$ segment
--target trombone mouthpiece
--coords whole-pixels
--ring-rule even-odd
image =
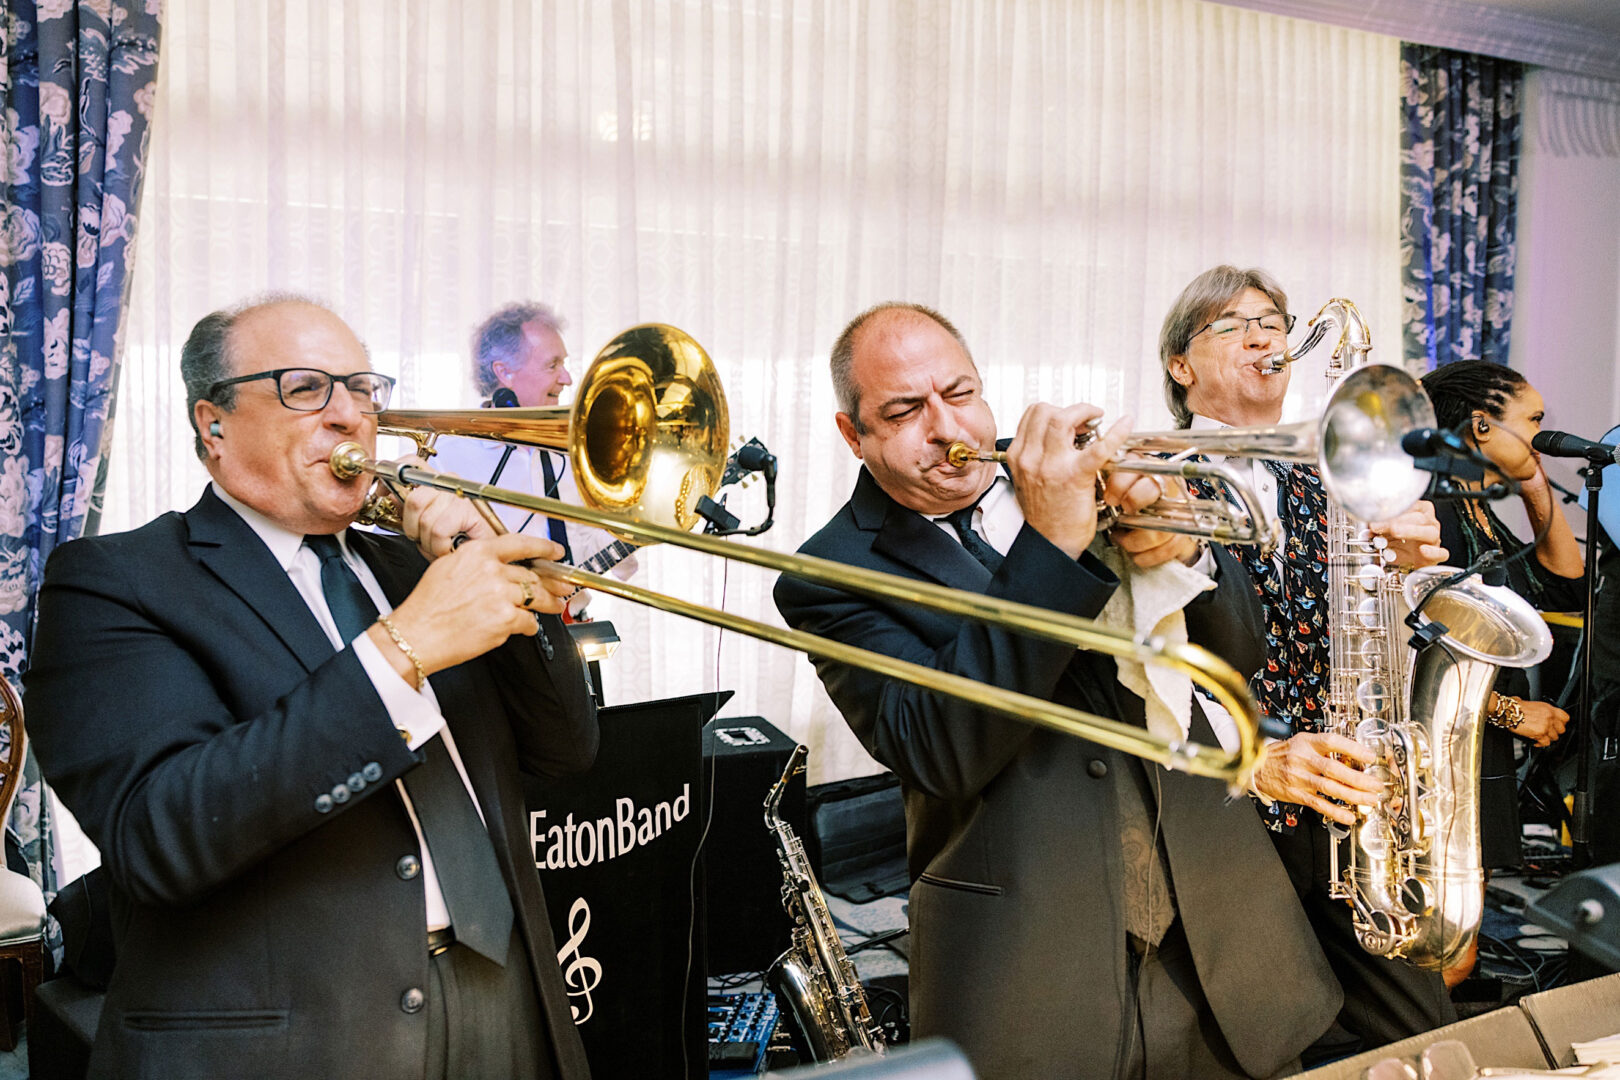
[[[329,461],[329,466],[334,475],[341,479],[351,479],[361,474],[367,457],[363,448],[355,442],[349,441],[341,443],[333,449]]]

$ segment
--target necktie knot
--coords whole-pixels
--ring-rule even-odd
[[[972,528],[972,516],[978,504],[974,504],[961,508],[945,516],[943,520],[953,528],[967,552],[993,574],[1000,566],[1004,557]]]
[[[334,534],[310,534],[305,537],[305,542],[317,555],[324,564],[334,558],[341,560],[343,555],[341,544]]]
[[[972,531],[972,518],[977,507],[977,503],[961,508],[947,515],[945,519],[959,535],[963,533]]]

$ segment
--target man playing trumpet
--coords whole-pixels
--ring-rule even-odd
[[[1254,779],[1273,838],[1347,997],[1335,1029],[1313,1055],[1328,1057],[1374,1047],[1456,1019],[1440,975],[1367,953],[1356,940],[1349,905],[1328,895],[1329,836],[1323,817],[1350,826],[1356,821],[1352,805],[1377,801],[1382,785],[1356,766],[1374,762],[1373,752],[1352,740],[1320,730],[1330,678],[1325,493],[1315,467],[1256,461],[1253,484],[1261,500],[1273,500],[1287,537],[1274,557],[1237,548],[1265,610],[1266,662],[1252,684],[1264,714],[1287,721],[1296,734],[1270,748]],[[1279,359],[1294,321],[1284,291],[1265,270],[1217,266],[1194,279],[1178,298],[1164,320],[1160,343],[1167,401],[1178,426],[1196,431],[1278,424],[1292,369]],[[1421,503],[1393,521],[1369,524],[1371,533],[1385,538],[1398,566],[1427,566],[1447,558],[1432,505]]]
[[[906,792],[912,923],[911,1000],[916,1033],[954,1038],[988,1080],[1069,1076],[1270,1076],[1286,1068],[1333,1018],[1341,996],[1260,822],[1243,802],[1228,803],[1222,786],[828,660],[815,661],[827,691],[867,750],[902,779]],[[845,329],[831,353],[839,430],[863,467],[849,501],[801,552],[1090,618],[1100,612],[1120,582],[1091,551],[1097,528],[1096,481],[1128,436],[1123,420],[1082,448],[1075,440],[1100,414],[1093,406],[1031,406],[1007,449],[1007,470],[983,461],[951,466],[945,452],[954,441],[989,449],[997,436],[976,367],[959,332],[941,315],[920,306],[891,303],[864,312]],[[785,575],[776,585],[775,601],[791,627],[1141,725],[1144,702],[1115,681],[1115,661],[949,615],[852,595]],[[1261,663],[1257,601],[1231,554],[1214,552],[1216,585],[1185,608],[1190,637],[1218,647],[1242,671]],[[1113,538],[1145,563],[1199,558],[1197,540],[1138,531]],[[1111,470],[1104,498],[1132,511],[1159,499],[1159,485],[1148,477]],[[1193,740],[1215,741],[1204,711],[1187,701]],[[1277,971],[1287,971],[1291,992],[1266,1010]],[[1254,927],[1266,934],[1267,948],[1252,948]]]

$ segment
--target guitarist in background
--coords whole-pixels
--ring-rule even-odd
[[[563,321],[547,304],[521,301],[500,308],[479,324],[471,339],[473,381],[486,407],[541,407],[557,405],[560,393],[573,382],[566,366],[568,352],[561,336]],[[581,503],[565,452],[502,445],[484,440],[451,437],[439,440],[433,467],[462,477],[576,504]],[[497,513],[510,531],[546,536],[565,547],[563,562],[628,580],[637,568],[633,546],[619,541],[605,531],[535,515],[517,508],[497,505]],[[578,622],[591,594],[579,591],[568,603],[568,615]]]

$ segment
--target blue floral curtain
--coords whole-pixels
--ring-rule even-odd
[[[161,0],[5,0],[0,53],[0,117],[6,157],[0,191],[0,547],[0,672],[14,681],[26,663],[37,589],[45,561],[57,544],[77,537],[83,529],[103,449],[119,350],[119,328],[125,304],[158,57]],[[9,825],[33,876],[49,897],[55,890],[43,789],[31,758]]]
[[[1507,363],[1515,265],[1515,226],[1523,70],[1522,64],[1434,47],[1402,43],[1403,128],[1401,168],[1402,211],[1403,315],[1406,356],[1426,358],[1428,368],[1463,358]]]

